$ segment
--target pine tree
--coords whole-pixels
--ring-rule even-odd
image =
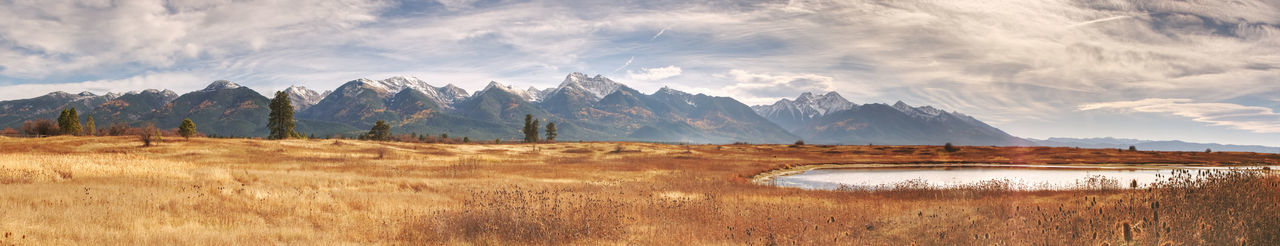
[[[555,140],[557,136],[557,130],[556,126],[553,122],[549,122],[546,126],[546,140],[549,141],[555,141]]]
[[[522,131],[524,134],[524,142],[529,143],[535,142],[537,135],[536,130],[537,132],[537,127],[535,123],[531,114],[527,114],[524,121],[524,127]]]
[[[196,126],[191,119],[187,118],[180,124],[179,129],[179,135],[180,135],[188,140],[193,136],[195,136],[197,132],[196,130]]]
[[[59,118],[58,116],[57,120],[57,124],[60,130],[61,135],[62,134],[66,134],[66,133],[69,129],[69,122],[68,118],[69,110],[65,109],[60,112]]]
[[[68,109],[64,109],[58,120],[58,124],[63,134],[70,135],[81,135],[81,125],[79,121],[77,113],[75,108],[70,108]]]
[[[84,128],[85,135],[92,136],[96,136],[96,126],[95,121],[92,115],[89,115],[86,122]]]
[[[390,126],[383,121],[379,119],[367,134],[367,138],[371,140],[381,141],[385,141],[390,140]]]
[[[270,110],[268,126],[270,133],[267,139],[275,139],[298,138],[302,136],[294,130],[296,125],[293,119],[293,109],[286,93],[282,91],[277,91],[269,106]]]

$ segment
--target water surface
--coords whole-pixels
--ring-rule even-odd
[[[857,189],[884,189],[910,184],[918,186],[923,184],[930,187],[945,188],[978,184],[993,181],[1007,182],[1013,189],[1059,189],[1108,187],[1113,188],[1128,188],[1135,180],[1139,187],[1145,187],[1161,179],[1168,179],[1175,170],[1184,169],[1202,170],[1211,169],[1230,169],[1226,167],[1145,167],[1128,166],[1121,167],[1077,166],[975,165],[938,167],[918,166],[825,169],[810,170],[799,173],[774,177],[772,181],[774,185],[812,189],[837,189],[842,187]]]

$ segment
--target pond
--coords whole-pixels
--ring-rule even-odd
[[[1026,190],[1039,190],[1115,188],[1128,188],[1135,180],[1139,187],[1145,187],[1161,179],[1166,179],[1176,170],[1220,170],[1233,169],[1229,167],[1155,166],[1080,166],[1058,165],[1014,165],[972,164],[967,165],[863,165],[859,167],[816,169],[772,177],[768,182],[779,186],[812,189],[856,189],[877,190],[898,187],[913,187],[948,188],[998,183],[1008,184],[1010,188]],[[1258,169],[1263,167],[1235,167],[1234,169]]]

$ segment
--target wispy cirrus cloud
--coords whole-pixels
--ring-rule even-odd
[[[162,74],[197,74],[202,80],[158,86],[168,88],[199,88],[209,81],[227,79],[265,91],[295,84],[327,89],[354,78],[409,74],[440,84],[451,83],[474,90],[491,80],[541,87],[555,86],[567,72],[603,73],[646,92],[665,85],[762,104],[803,91],[835,90],[860,103],[903,101],[959,111],[992,122],[1014,134],[1034,137],[1107,135],[1106,129],[1063,129],[1052,124],[1082,119],[1077,105],[1142,98],[1184,98],[1200,102],[1236,102],[1244,106],[1275,107],[1238,98],[1272,98],[1280,89],[1280,3],[1262,0],[1220,1],[1107,0],[1067,1],[843,1],[821,0],[767,1],[643,1],[639,2],[561,1],[471,1],[344,0],[316,2],[284,1],[175,1],[143,0],[111,2],[0,2],[0,86],[46,84],[31,89],[80,91],[79,82],[117,83],[121,89],[133,87],[125,82]],[[1280,144],[1263,136],[1232,138],[1256,144]],[[32,96],[18,93],[0,93],[0,100]],[[1205,131],[1228,131],[1206,126]]]
[[[628,71],[627,73],[629,78],[633,80],[650,81],[654,81],[666,79],[678,76],[684,71],[681,68],[673,65],[655,68],[643,68],[638,71]]]
[[[1197,102],[1191,99],[1151,98],[1133,101],[1121,101],[1085,104],[1078,107],[1080,111],[1097,110],[1126,110],[1138,112],[1167,114],[1189,118],[1193,120],[1219,126],[1225,126],[1260,133],[1280,133],[1280,114],[1269,108],[1228,103],[1215,103]]]

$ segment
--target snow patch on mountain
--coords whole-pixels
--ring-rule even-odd
[[[205,92],[211,91],[240,88],[243,87],[239,85],[230,81],[224,80],[219,80],[212,83],[201,91],[207,91]]]
[[[931,106],[913,107],[901,101],[897,101],[892,107],[906,114],[915,118],[926,119],[935,119],[944,115],[950,114],[943,110],[937,109]],[[963,120],[967,117],[957,117]]]
[[[295,111],[302,111],[316,104],[326,96],[332,93],[329,91],[325,91],[321,93],[306,88],[302,86],[291,86],[284,91],[289,97],[291,105]]]
[[[697,106],[693,99],[693,95],[686,92],[681,91],[673,89],[669,87],[664,86],[654,93],[655,96],[661,96],[669,98],[673,98],[682,101],[691,106]]]
[[[477,93],[475,96],[479,96],[486,92],[493,90],[500,90],[517,96],[521,98],[526,101],[534,101],[534,98],[528,90],[523,90],[517,89],[509,85],[505,85],[495,81],[491,81],[482,91]]]
[[[588,77],[586,74],[575,72],[566,76],[563,82],[556,88],[545,94],[550,95],[557,91],[568,89],[582,90],[587,94],[594,97],[593,100],[598,100],[618,90],[623,85],[599,74],[593,77]]]
[[[759,105],[751,107],[758,114],[767,118],[776,117],[782,114],[788,114],[800,117],[804,120],[817,118],[830,113],[851,109],[857,106],[834,91],[818,96],[809,92],[803,93],[794,100],[788,99],[782,99],[771,105]]]

